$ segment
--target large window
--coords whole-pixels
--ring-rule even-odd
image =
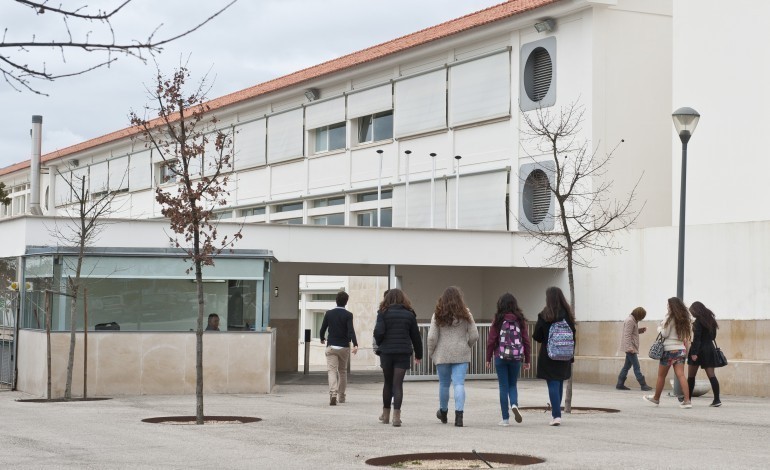
[[[314,152],[317,153],[325,152],[345,148],[346,136],[345,128],[346,129],[345,122],[335,124],[318,128],[314,130],[315,136],[315,145]]]
[[[344,213],[339,213],[335,214],[328,214],[320,216],[313,217],[312,221],[314,225],[344,225]]]
[[[382,220],[380,224],[377,223],[377,209],[356,213],[357,226],[374,227],[392,227],[392,208],[388,207],[389,208],[381,208],[380,212]]]
[[[264,206],[261,206],[257,207],[253,207],[242,209],[241,208],[239,216],[243,217],[247,217],[252,216],[264,215],[266,211]]]
[[[378,193],[375,190],[374,192],[362,193],[356,195],[356,201],[361,202],[376,201]],[[392,199],[392,190],[385,190],[380,192],[380,199]]]
[[[314,208],[326,207],[340,205],[344,205],[345,201],[344,196],[339,196],[335,197],[327,198],[312,200],[312,204]]]
[[[359,118],[359,124],[358,143],[374,142],[393,138],[393,111],[391,110]]]

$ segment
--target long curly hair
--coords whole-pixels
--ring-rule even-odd
[[[714,313],[709,309],[700,301],[695,301],[690,306],[689,310],[693,317],[703,325],[709,332],[713,332],[719,328],[717,321],[716,321]]]
[[[414,313],[414,310],[409,299],[404,292],[396,288],[386,290],[382,301],[379,306],[378,312],[385,312],[391,305],[402,305],[406,309]]]
[[[689,311],[683,302],[677,297],[668,298],[668,312],[663,326],[667,328],[673,322],[677,336],[682,342],[689,342],[692,338],[692,331]]]
[[[520,321],[525,321],[524,314],[519,306],[516,298],[510,293],[505,293],[497,300],[497,310],[494,316],[493,324],[497,327],[501,325],[506,314],[511,313],[515,315]]]
[[[541,314],[544,320],[549,323],[555,322],[559,317],[559,311],[563,310],[568,318],[569,322],[573,324],[575,323],[575,319],[574,314],[561,289],[557,287],[549,287],[546,291],[546,305]]]
[[[451,326],[457,320],[463,320],[470,321],[471,317],[467,307],[463,299],[463,295],[459,288],[452,286],[446,288],[442,295],[438,298],[434,313],[437,326]]]

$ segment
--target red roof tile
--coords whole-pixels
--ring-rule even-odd
[[[211,111],[235,104],[291,86],[366,63],[437,40],[554,3],[561,0],[510,0],[505,2],[392,40],[256,85],[212,100],[208,102]],[[141,133],[137,128],[129,127],[46,154],[42,157],[42,161],[46,162]],[[27,168],[31,162],[26,161],[0,169],[0,176]]]

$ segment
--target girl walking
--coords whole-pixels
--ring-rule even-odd
[[[563,396],[563,382],[571,377],[571,365],[574,361],[574,357],[569,360],[559,360],[551,359],[547,352],[550,329],[557,323],[565,321],[572,332],[574,342],[574,336],[576,332],[574,315],[570,306],[567,302],[561,289],[557,287],[549,287],[546,291],[546,307],[539,313],[538,318],[533,334],[533,339],[541,344],[538,357],[537,372],[536,377],[546,380],[552,409],[552,415],[551,426],[559,426],[561,422],[561,404]]]
[[[718,326],[714,313],[701,302],[697,301],[690,306],[689,310],[695,320],[693,326],[693,339],[687,362],[688,366],[687,380],[690,398],[694,389],[696,375],[699,367],[704,369],[710,381],[714,398],[710,406],[715,407],[721,406],[720,395],[720,386],[713,369],[718,366],[715,360],[716,351],[714,347]]]
[[[478,340],[479,335],[472,315],[464,302],[461,291],[456,287],[452,286],[447,288],[438,300],[432,317],[427,339],[428,343],[428,352],[436,366],[439,378],[439,409],[436,416],[443,423],[447,423],[450,382],[454,386],[455,426],[462,427],[464,414],[465,390],[464,383],[471,357],[471,349]]]
[[[684,400],[679,406],[686,409],[692,408],[689,390],[684,373],[684,367],[686,356],[686,350],[691,339],[692,332],[689,313],[687,308],[679,298],[673,297],[668,300],[668,313],[657,329],[664,339],[664,353],[660,360],[657,381],[654,396],[644,395],[643,399],[657,406],[665,383],[666,376],[672,366],[684,394]]]
[[[410,367],[411,356],[414,351],[415,364],[419,364],[422,358],[422,342],[416,319],[416,315],[408,298],[400,289],[390,289],[385,294],[379,308],[374,333],[374,338],[378,348],[384,378],[383,395],[383,410],[379,420],[384,424],[388,424],[390,419],[391,403],[393,407],[393,426],[397,427],[401,426],[401,407],[403,399],[403,382],[406,372]]]
[[[528,371],[530,367],[530,355],[531,347],[525,318],[515,297],[509,293],[505,293],[498,299],[496,312],[488,336],[486,348],[486,368],[490,368],[493,355],[496,372],[498,378],[499,396],[502,418],[498,425],[503,426],[509,426],[509,409],[513,412],[515,421],[521,424],[522,416],[518,408],[517,380],[522,367]]]

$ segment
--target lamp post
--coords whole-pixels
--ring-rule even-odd
[[[434,214],[435,200],[434,202],[435,194],[435,161],[436,153],[430,153],[432,163],[431,182],[430,192],[431,190],[430,199],[430,228],[434,228]]]
[[[698,112],[691,108],[687,107],[683,107],[676,110],[672,115],[674,125],[682,143],[682,161],[680,195],[679,231],[678,250],[677,289],[677,297],[683,301],[684,265],[685,239],[685,219],[686,195],[687,145],[698,123],[700,116]]]
[[[455,228],[458,229],[459,227],[459,193],[460,171],[460,162],[461,156],[458,155],[454,157],[457,163],[456,169],[455,200],[456,198],[455,205]]]
[[[381,226],[380,220],[381,216],[381,186],[382,170],[383,154],[383,150],[380,149],[375,152],[379,155],[379,167],[377,189],[377,227]]]
[[[409,227],[409,219],[408,215],[409,209],[409,159],[411,152],[412,154],[411,150],[407,150],[404,152],[406,156],[405,163],[406,167],[405,176],[405,227]]]

